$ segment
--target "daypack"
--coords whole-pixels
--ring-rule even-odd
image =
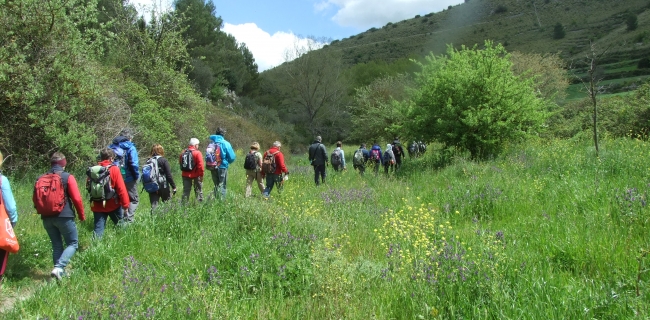
[[[161,175],[158,164],[158,159],[162,156],[155,156],[148,159],[145,164],[142,168],[142,175],[141,177],[143,185],[144,190],[150,193],[156,192],[165,185],[166,179],[166,175]]]
[[[181,157],[181,170],[184,171],[189,172],[193,171],[196,165],[195,162],[193,155],[193,150],[192,150],[188,148],[183,153]]]
[[[223,157],[222,156],[222,149],[220,143],[210,143],[206,149],[206,153],[205,157],[206,167],[209,170],[215,170],[221,166]]]
[[[381,153],[380,150],[376,149],[372,149],[370,153],[370,159],[374,161],[375,162],[380,162],[381,157]]]
[[[55,216],[61,213],[65,205],[66,196],[64,180],[62,177],[62,173],[46,173],[37,180],[34,187],[33,198],[34,206],[38,214],[45,216]]]
[[[273,153],[266,152],[263,161],[262,168],[264,173],[269,174],[274,174],[276,170],[275,154],[276,154],[280,151]]]
[[[2,179],[2,174],[0,174],[0,249],[4,250],[10,253],[16,253],[19,251],[20,247],[7,212],[3,200],[1,187]],[[0,263],[0,272],[3,266]]]
[[[112,199],[116,197],[116,193],[112,185],[110,174],[110,169],[113,165],[104,166],[96,165],[88,168],[86,172],[88,178],[87,179],[86,188],[89,194],[90,201],[102,201],[105,207],[106,200]]]
[[[257,161],[256,152],[252,152],[251,150],[246,156],[244,162],[244,169],[251,170],[256,170],[257,168]]]
[[[391,156],[389,152],[390,151],[385,151],[383,157],[383,161],[385,165],[393,164],[393,161]]]
[[[401,157],[403,152],[402,153],[403,147],[402,149],[401,145],[393,145],[392,149],[394,153],[395,157]]]
[[[115,154],[115,156],[113,164],[117,166],[119,168],[123,178],[126,176],[126,171],[128,152],[119,146],[120,145],[113,144],[108,147],[112,149]]]
[[[341,165],[342,163],[341,151],[337,149],[336,149],[332,152],[331,157],[331,164],[334,165]]]
[[[353,164],[357,166],[362,166],[364,163],[364,158],[362,149],[357,149],[359,150],[356,150],[353,156]]]

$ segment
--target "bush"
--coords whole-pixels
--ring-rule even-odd
[[[556,39],[561,39],[565,37],[566,33],[564,26],[560,23],[558,21],[554,27],[553,38]]]
[[[537,131],[546,118],[544,101],[535,96],[532,79],[524,80],[514,75],[509,56],[501,44],[495,46],[491,41],[485,41],[485,49],[479,50],[475,47],[471,49],[463,46],[460,51],[448,46],[447,58],[430,55],[422,65],[423,71],[417,76],[417,84],[409,110],[407,130],[411,136],[422,136],[426,140],[437,140],[448,146],[455,146],[470,152],[473,158],[487,158],[498,154],[506,142],[522,138],[529,133]]]
[[[508,9],[506,6],[502,5],[498,5],[494,11],[495,14],[505,13],[509,10]]]
[[[645,69],[650,68],[650,58],[646,57],[641,59],[640,59],[637,66],[640,69]]]
[[[632,31],[637,29],[638,27],[638,20],[636,15],[631,13],[629,13],[626,18],[627,31]]]

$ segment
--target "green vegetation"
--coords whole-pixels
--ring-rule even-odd
[[[3,285],[3,297],[16,297],[14,307],[1,315],[5,319],[38,318],[127,318],[173,318],[182,313],[187,318],[364,318],[371,313],[376,318],[517,318],[615,318],[648,317],[650,293],[648,268],[648,206],[647,142],[633,139],[603,139],[599,158],[595,157],[589,139],[533,141],[510,146],[495,160],[476,164],[460,154],[447,154],[432,150],[418,160],[406,161],[402,172],[393,177],[367,175],[363,178],[351,171],[331,175],[326,187],[313,187],[312,174],[304,159],[294,158],[290,167],[292,174],[281,195],[274,194],[271,200],[243,199],[244,170],[234,165],[230,172],[230,196],[228,203],[210,202],[185,209],[174,204],[163,206],[157,215],[149,217],[146,199],[141,205],[136,223],[125,228],[108,229],[102,242],[91,242],[91,222],[81,223],[81,248],[70,266],[71,276],[60,282],[30,282],[49,269],[49,243],[37,216],[28,214],[31,180],[13,180],[21,212],[18,230],[23,250],[10,257],[9,274]],[[430,169],[441,161],[448,164],[443,170]]]

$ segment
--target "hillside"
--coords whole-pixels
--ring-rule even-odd
[[[636,70],[637,63],[641,58],[650,56],[650,36],[647,31],[650,27],[650,3],[646,0],[607,1],[599,0],[538,0],[534,1],[504,0],[467,0],[462,4],[451,7],[443,11],[388,24],[380,28],[372,28],[362,33],[345,39],[333,41],[327,48],[341,51],[346,64],[350,65],[376,60],[392,61],[409,56],[421,56],[431,52],[438,54],[444,53],[447,44],[473,46],[489,39],[502,43],[509,51],[544,53],[559,53],[572,68],[580,68],[579,61],[589,53],[589,45],[592,40],[597,50],[607,50],[600,63],[606,67],[607,79],[618,79],[649,75],[650,69]],[[627,31],[626,18],[631,14],[637,16],[638,26],[634,31]],[[564,38],[554,39],[554,28],[559,23],[564,28]]]

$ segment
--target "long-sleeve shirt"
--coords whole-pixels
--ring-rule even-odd
[[[195,165],[194,169],[191,171],[183,171],[182,174],[183,177],[193,178],[202,177],[204,176],[204,165],[203,156],[200,151],[193,146],[189,146],[187,149],[191,150]],[[182,160],[183,152],[179,157],[179,164],[182,164]]]
[[[284,173],[288,173],[288,170],[285,163],[283,154],[280,152],[278,148],[274,147],[264,153],[264,158],[269,154],[274,154],[276,169],[274,173],[278,175]],[[262,177],[265,177],[265,174],[263,170],[262,173]]]
[[[157,159],[159,169],[161,173],[165,176],[167,183],[171,188],[172,189],[176,189],[176,185],[173,179],[173,176],[171,170],[171,166],[168,160],[161,156]]]
[[[62,211],[58,215],[52,216],[40,216],[44,219],[54,217],[62,217],[75,218],[75,211],[79,219],[83,221],[85,218],[84,208],[81,195],[78,186],[78,184],[74,176],[64,171],[62,167],[58,165],[53,165],[49,173],[59,173],[63,181],[66,194],[66,201]],[[36,197],[36,191],[33,196]]]
[[[124,183],[120,169],[116,166],[111,166],[109,169],[109,173],[111,182],[111,186],[115,191],[116,195],[114,199],[109,199],[105,201],[105,205],[100,201],[95,201],[91,202],[91,210],[94,212],[100,212],[104,213],[116,211],[120,206],[123,208],[128,208],[130,204],[130,201],[127,190]],[[105,160],[98,163],[98,165],[106,167],[112,164],[109,160]]]
[[[340,150],[341,158],[341,164],[343,168],[346,168],[346,163],[344,150],[340,147],[338,147],[334,150]]]
[[[18,219],[17,209],[16,204],[11,188],[9,181],[4,175],[0,175],[0,186],[2,193],[2,204],[4,205],[10,220],[12,223],[16,223]]]
[[[318,141],[314,141],[313,145],[310,145],[308,153],[309,153],[309,160],[312,166],[317,166],[326,164],[329,160],[328,161],[327,151],[325,147],[322,143]]]

